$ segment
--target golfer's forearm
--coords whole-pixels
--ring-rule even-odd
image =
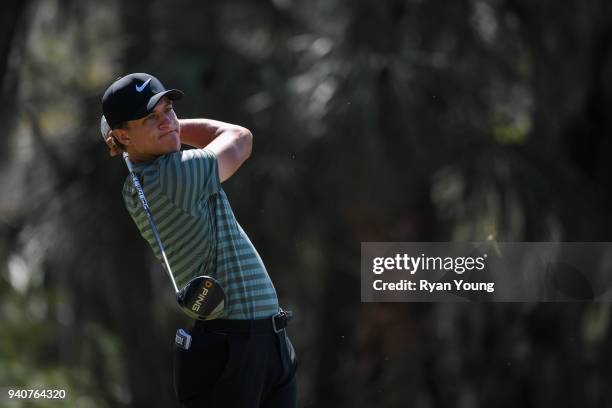
[[[179,119],[181,142],[188,145],[199,148],[205,147],[212,141],[224,133],[235,134],[237,135],[247,130],[243,127],[211,119]]]

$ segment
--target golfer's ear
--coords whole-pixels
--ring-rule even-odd
[[[123,129],[118,128],[111,131],[111,136],[114,136],[119,142],[120,143],[125,146],[130,144],[130,138],[127,131]]]
[[[113,137],[111,132],[108,132],[106,137],[105,138],[105,142],[108,146],[110,155],[113,156],[119,155],[122,151],[120,146],[116,143],[116,139]]]

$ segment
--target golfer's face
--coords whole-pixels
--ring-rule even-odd
[[[152,155],[156,156],[179,151],[181,146],[180,137],[180,126],[172,105],[172,101],[164,96],[157,105],[152,113],[141,119],[129,121],[129,134],[132,141],[132,149],[142,155]]]

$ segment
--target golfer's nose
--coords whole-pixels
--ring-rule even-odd
[[[161,120],[159,127],[161,128],[165,128],[170,126],[172,123],[172,112],[167,112],[162,115]]]

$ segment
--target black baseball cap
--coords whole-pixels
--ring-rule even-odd
[[[173,100],[179,99],[183,96],[183,92],[177,89],[166,90],[162,83],[152,75],[145,73],[132,73],[117,80],[109,86],[102,98],[102,106],[103,114],[112,130],[120,124],[126,121],[138,119],[145,117],[153,111],[156,105],[164,95]]]

